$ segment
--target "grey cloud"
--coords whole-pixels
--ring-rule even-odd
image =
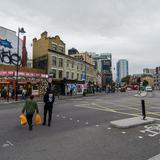
[[[27,0],[29,1],[21,0],[5,0],[1,5],[0,15],[3,22],[1,25],[16,30],[19,25],[26,27],[28,38],[28,43],[31,43],[34,37],[39,37],[40,33],[47,29],[49,35],[53,36],[59,34],[63,41],[67,44],[67,48],[75,47],[81,51],[86,51],[86,50],[99,53],[104,52],[111,52],[114,60],[121,58],[127,58],[130,63],[130,69],[133,73],[135,66],[140,69],[135,69],[135,72],[142,70],[145,65],[156,67],[155,66],[160,64],[160,58],[159,54],[160,48],[159,44],[160,40],[160,24],[159,20],[160,16],[160,12],[159,8],[160,2],[159,0],[101,0],[83,0],[79,1],[75,0]],[[28,45],[29,50],[31,50],[30,45]]]

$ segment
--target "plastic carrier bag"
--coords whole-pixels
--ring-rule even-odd
[[[40,114],[36,114],[35,119],[35,123],[38,124],[36,125],[41,124],[41,118]]]
[[[22,113],[20,115],[20,121],[21,125],[25,125],[27,122],[26,116]]]

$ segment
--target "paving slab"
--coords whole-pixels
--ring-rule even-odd
[[[155,119],[153,118],[147,117],[144,121],[142,117],[132,117],[134,118],[120,119],[122,120],[111,121],[110,124],[115,127],[120,128],[128,128],[137,126],[147,124],[154,123],[155,121]]]

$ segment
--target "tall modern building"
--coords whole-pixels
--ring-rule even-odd
[[[120,59],[117,63],[117,82],[121,82],[121,79],[126,76],[128,75],[128,61],[125,59]]]

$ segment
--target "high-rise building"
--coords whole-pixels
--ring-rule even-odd
[[[117,82],[121,82],[121,79],[126,76],[128,75],[128,61],[125,59],[120,59],[117,63]]]

